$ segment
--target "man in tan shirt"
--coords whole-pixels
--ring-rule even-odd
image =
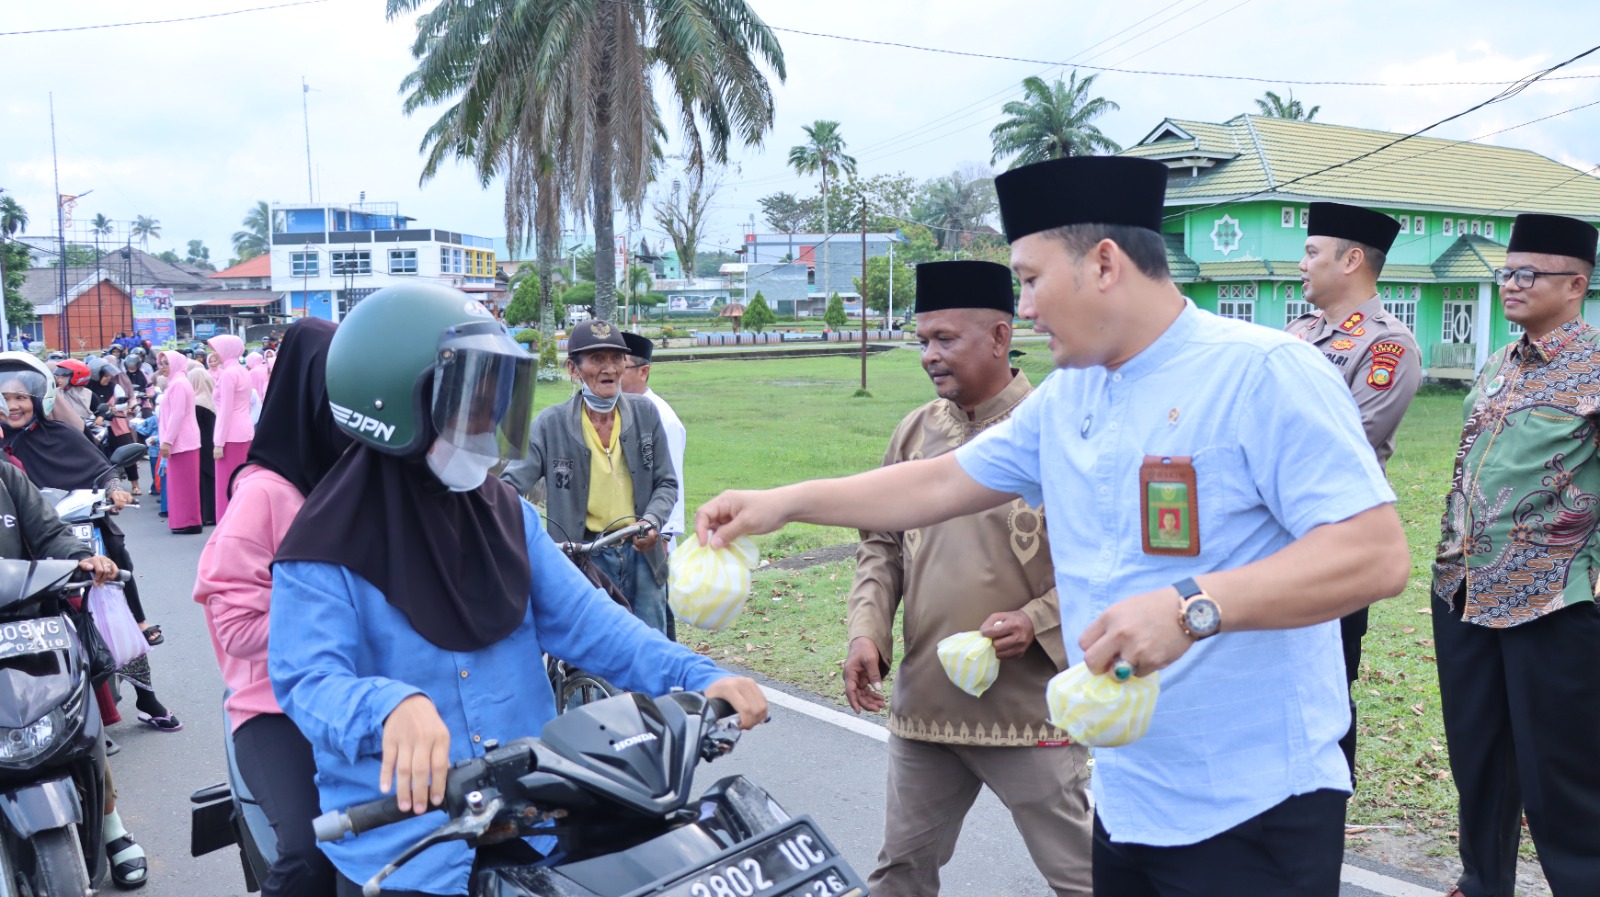
[[[1317,309],[1290,322],[1285,331],[1317,347],[1342,375],[1355,400],[1366,436],[1382,469],[1394,450],[1396,431],[1422,381],[1419,349],[1411,330],[1384,307],[1376,285],[1401,225],[1390,215],[1360,207],[1330,202],[1313,202],[1310,207],[1305,255],[1301,263],[1303,297]],[[1341,637],[1348,684],[1352,686],[1358,677],[1363,638],[1368,628],[1368,610],[1364,608],[1341,619]],[[1350,702],[1351,726],[1340,743],[1355,782],[1355,760],[1358,724],[1357,710],[1353,695]]]
[[[849,652],[845,667],[846,695],[855,710],[879,711],[886,703],[876,686],[891,667],[895,610],[903,609],[904,649],[890,707],[888,791],[884,844],[868,886],[875,897],[931,897],[939,892],[939,869],[950,860],[965,816],[985,784],[1006,804],[1038,868],[1057,896],[1090,894],[1091,813],[1087,795],[1086,750],[1047,723],[1045,692],[1048,680],[1066,665],[1043,510],[1018,499],[1007,505],[905,533],[864,532],[849,604]],[[1027,377],[1009,366],[1013,295],[1010,271],[994,262],[957,261],[918,266],[916,316],[922,360],[940,398],[908,414],[892,437],[884,464],[944,455],[1007,417],[1032,389]],[[991,638],[1001,663],[997,681],[978,699],[952,684],[936,655],[938,641],[974,629]]]

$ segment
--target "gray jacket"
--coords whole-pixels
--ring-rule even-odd
[[[21,470],[0,458],[0,559],[64,559],[79,560],[92,556],[92,551],[76,538]]]
[[[582,434],[582,397],[576,394],[570,401],[543,409],[532,424],[528,458],[509,467],[501,476],[523,494],[531,494],[542,482],[545,487],[547,530],[553,539],[579,541],[584,536],[590,474],[590,452]],[[664,429],[654,404],[642,396],[622,394],[619,403],[622,446],[633,485],[635,513],[660,528],[677,500],[678,486]],[[658,583],[664,582],[666,570],[665,546],[660,544],[647,555]]]

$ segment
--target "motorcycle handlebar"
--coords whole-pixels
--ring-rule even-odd
[[[369,830],[402,821],[414,814],[399,809],[397,795],[390,795],[386,797],[353,806],[344,810],[329,811],[313,819],[313,828],[318,841],[337,841],[347,833],[359,835]]]

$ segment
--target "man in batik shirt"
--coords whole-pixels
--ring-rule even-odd
[[[1592,224],[1555,215],[1521,215],[1514,223],[1505,267],[1496,272],[1506,318],[1524,327],[1523,337],[1492,355],[1467,398],[1465,422],[1434,571],[1433,618],[1442,707],[1454,782],[1459,794],[1459,847],[1464,872],[1452,894],[1467,897],[1512,897],[1523,813],[1554,897],[1593,895],[1600,886],[1600,730],[1600,613],[1594,598],[1600,567],[1600,333],[1580,318],[1600,235]]]

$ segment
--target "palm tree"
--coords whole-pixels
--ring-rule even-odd
[[[269,204],[265,201],[258,201],[241,221],[245,229],[234,233],[231,240],[237,260],[241,262],[269,253],[271,244],[271,235],[274,230],[272,213]]]
[[[0,196],[0,234],[7,236],[12,236],[27,226],[29,219],[25,210],[12,196]]]
[[[917,222],[928,226],[933,230],[938,250],[943,251],[953,246],[962,247],[962,235],[973,232],[990,218],[998,204],[992,176],[983,170],[959,170],[928,183],[915,203],[912,216]]]
[[[774,110],[771,89],[759,63],[764,61],[781,80],[786,75],[777,38],[743,0],[443,0],[418,19],[418,36],[411,49],[419,67],[404,81],[406,111],[456,100],[423,138],[430,166],[447,157],[473,159],[481,179],[486,171],[507,175],[508,218],[538,218],[541,210],[558,222],[566,198],[581,217],[592,215],[596,247],[611,247],[615,200],[637,217],[660,155],[660,140],[665,134],[656,98],[656,76],[666,80],[660,93],[671,98],[691,166],[726,162],[730,139],[756,146],[771,126]],[[615,317],[615,275],[613,254],[597,253],[597,311],[602,320]],[[424,6],[425,0],[387,0],[390,17]]]
[[[161,225],[159,219],[139,214],[130,230],[130,235],[141,240],[142,249],[148,253],[148,243],[151,238],[160,239],[161,235]]]
[[[846,145],[839,131],[839,121],[817,120],[811,125],[801,126],[807,137],[807,143],[790,148],[787,162],[797,173],[803,175],[820,173],[823,208],[823,229],[826,234],[831,228],[829,213],[829,177],[836,178],[841,170],[853,177],[856,171],[856,160],[843,152]],[[823,266],[824,276],[818,282],[825,294],[832,287],[828,278],[831,273],[831,240],[825,235],[823,241],[824,262]]]
[[[1291,90],[1287,101],[1269,89],[1262,97],[1254,100],[1261,115],[1268,117],[1306,121],[1312,121],[1320,109],[1320,105],[1311,107],[1308,111],[1301,102],[1293,98]]]
[[[1092,122],[1108,112],[1120,109],[1119,104],[1101,97],[1090,97],[1089,92],[1098,75],[1091,75],[1079,81],[1074,70],[1066,83],[1059,79],[1049,85],[1036,75],[1022,81],[1024,99],[1007,102],[1001,110],[1010,117],[993,128],[990,135],[993,147],[992,164],[997,164],[1002,157],[1015,155],[1008,167],[1012,168],[1056,158],[1120,152],[1120,146],[1102,133]]]
[[[97,281],[101,257],[100,244],[101,237],[110,235],[114,229],[114,222],[101,213],[97,213],[91,220],[91,231],[94,235],[95,247],[96,273]]]

